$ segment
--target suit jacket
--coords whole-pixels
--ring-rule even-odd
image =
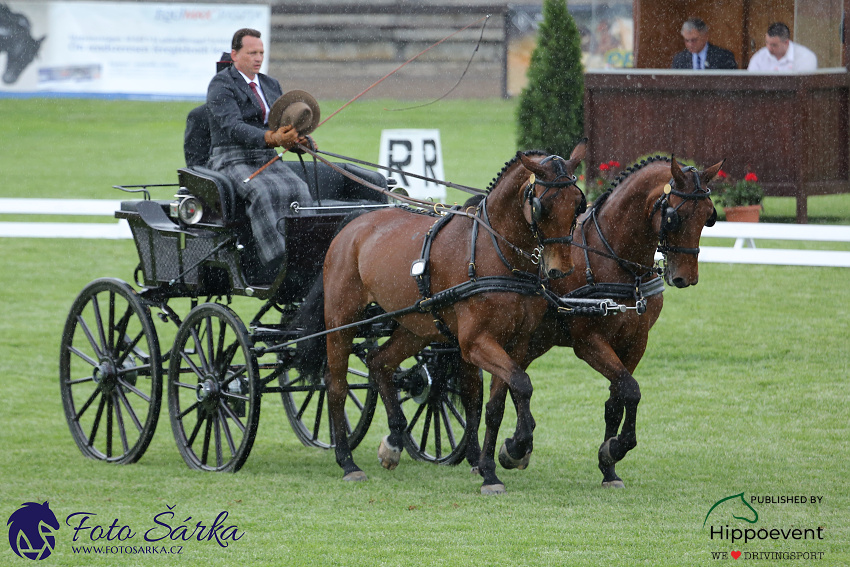
[[[226,146],[239,146],[252,149],[262,149],[267,148],[264,138],[264,133],[267,129],[262,120],[262,110],[252,90],[236,68],[232,66],[217,73],[211,81],[208,88],[206,106],[209,119],[211,147]],[[282,93],[279,81],[258,72],[257,77],[270,108]]]
[[[704,69],[708,70],[739,69],[731,51],[722,48],[714,45],[709,42]],[[687,49],[679,52],[673,57],[672,69],[693,69],[693,64],[692,55]]]

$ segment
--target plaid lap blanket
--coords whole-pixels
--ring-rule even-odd
[[[284,236],[278,229],[278,222],[283,213],[288,210],[292,202],[296,201],[303,206],[313,203],[308,186],[288,167],[278,160],[247,184],[243,181],[277,155],[273,149],[249,149],[238,147],[215,147],[212,152],[207,167],[223,173],[232,179],[238,195],[246,204],[246,212],[250,222],[253,235],[256,240],[261,260],[266,264],[281,260],[287,250]]]

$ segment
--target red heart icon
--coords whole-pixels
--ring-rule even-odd
[[[740,551],[733,551],[729,553],[731,554],[730,555],[736,560],[740,557],[742,552]]]

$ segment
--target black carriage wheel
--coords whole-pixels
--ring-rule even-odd
[[[129,284],[117,279],[105,278],[90,282],[76,298],[68,315],[62,336],[60,350],[60,386],[64,410],[72,436],[83,454],[89,458],[123,464],[133,463],[143,455],[154,434],[162,399],[162,363],[157,334],[152,322],[149,310]]]
[[[169,414],[178,449],[190,468],[198,470],[235,472],[245,463],[255,439],[260,411],[259,371],[252,340],[241,320],[227,307],[219,304],[210,303],[197,306],[188,315],[179,328],[174,343],[168,372]]]
[[[457,348],[431,344],[416,356],[417,363],[411,368],[398,371],[394,378],[402,408],[408,423],[403,439],[405,448],[412,459],[446,465],[456,465],[464,459],[468,437],[466,415],[461,399],[457,370],[460,362],[460,354]]]
[[[331,430],[324,377],[326,361],[319,365],[313,365],[314,371],[301,373],[297,363],[290,365],[281,375],[279,379],[283,404],[291,426],[299,440],[306,446],[327,449],[335,446]],[[365,360],[369,352],[378,346],[374,338],[358,339],[354,343],[347,377],[349,389],[345,410],[349,445],[352,450],[361,442],[371,424],[379,394],[369,378],[365,365]],[[298,360],[297,353],[292,360]]]

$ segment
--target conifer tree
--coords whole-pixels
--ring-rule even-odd
[[[583,136],[584,129],[583,110],[584,82],[579,31],[567,8],[566,0],[543,0],[543,20],[538,30],[538,43],[532,55],[528,71],[528,84],[520,95],[517,113],[519,149],[541,149],[566,157]]]

